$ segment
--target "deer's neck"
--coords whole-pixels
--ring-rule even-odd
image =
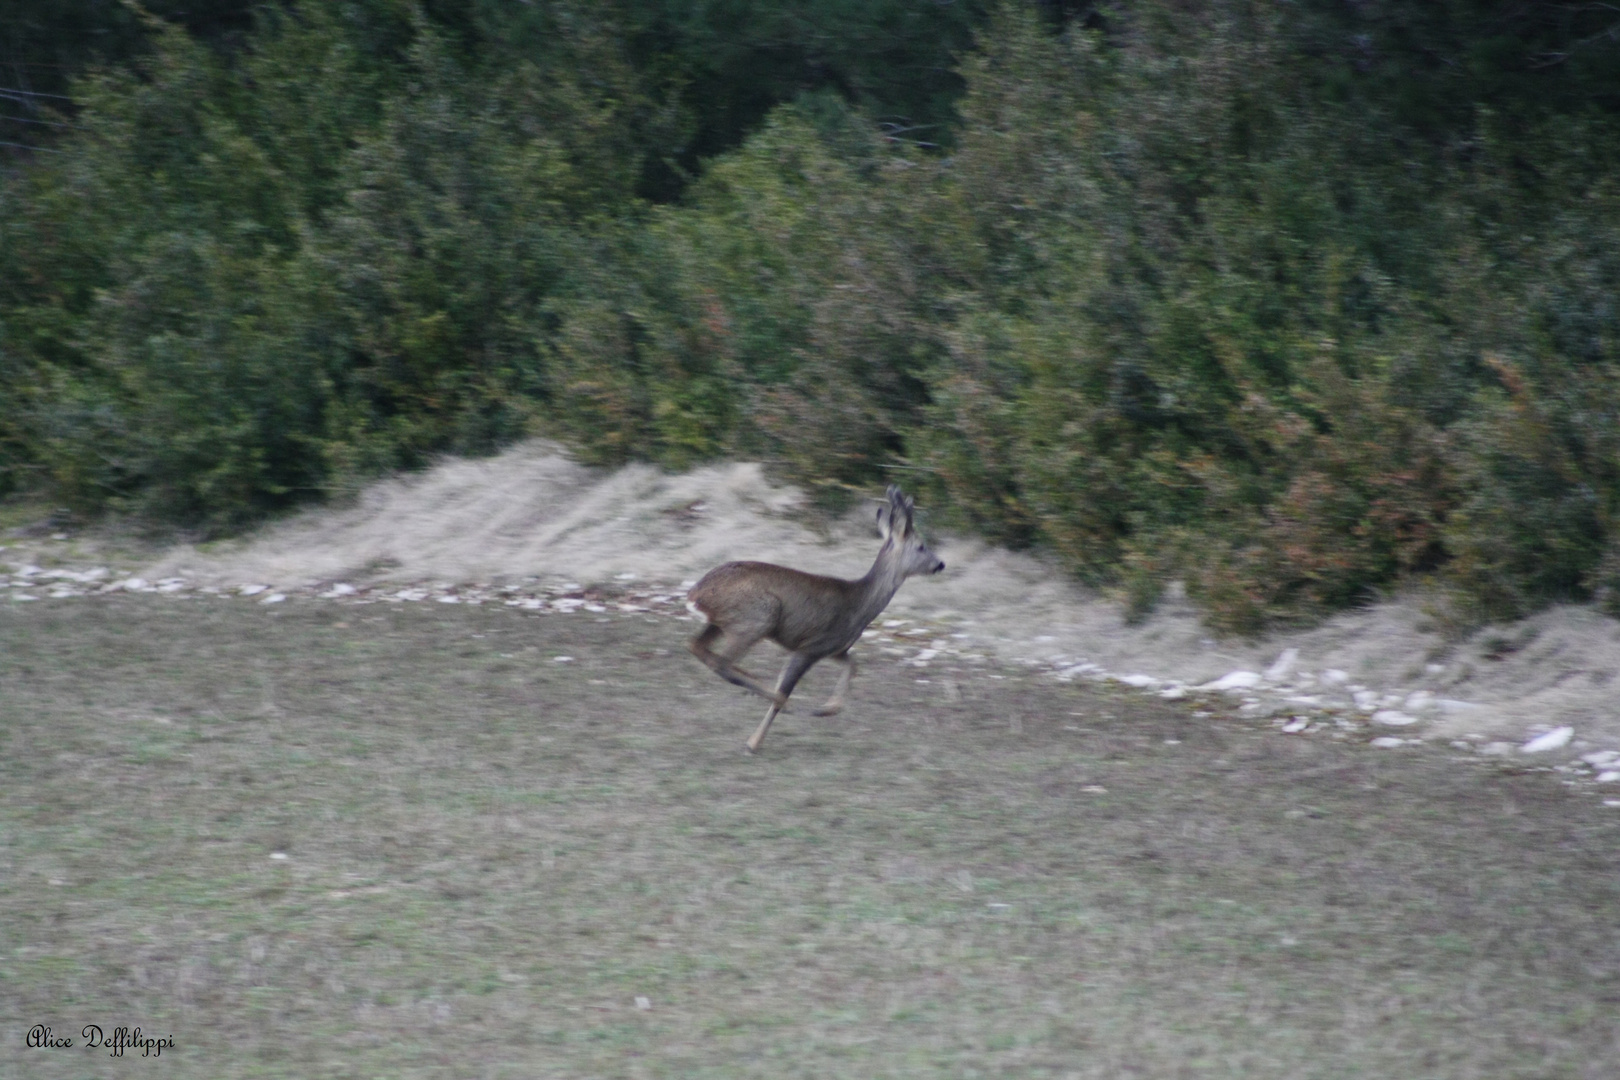
[[[898,549],[886,543],[871,568],[858,583],[861,588],[861,602],[857,614],[859,625],[863,628],[885,609],[903,582],[905,577],[900,568],[897,556]]]

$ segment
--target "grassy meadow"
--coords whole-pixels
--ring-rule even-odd
[[[1541,773],[1459,762],[1441,746],[1388,752],[1323,737],[1288,737],[1210,706],[1053,682],[990,664],[901,668],[870,650],[843,717],[783,716],[759,757],[739,750],[762,709],[685,654],[686,622],[640,614],[526,616],[494,607],[120,596],[0,606],[0,1075],[20,1077],[1383,1077],[1607,1077],[1620,1052],[1620,812]],[[79,1029],[93,1023],[175,1040],[158,1062],[82,1048]],[[72,1049],[26,1049],[25,1032],[37,1023],[74,1038]],[[816,670],[798,698],[817,703],[836,673]]]

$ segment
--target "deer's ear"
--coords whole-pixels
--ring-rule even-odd
[[[892,524],[892,508],[888,505],[880,505],[876,513],[876,522],[879,533],[882,538],[887,540],[891,534]]]

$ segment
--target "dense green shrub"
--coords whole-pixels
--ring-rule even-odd
[[[1620,596],[1620,194],[1620,45],[1599,6],[1563,11],[1484,0],[1455,4],[1004,4],[953,72],[924,71],[982,20],[975,4],[928,13],[909,1],[854,10],[746,3],[732,24],[690,5],[362,3],[273,7],[225,50],[149,23],[145,59],[82,83],[74,130],[0,189],[0,486],[33,483],[82,508],[131,507],[157,519],[221,528],[446,451],[482,452],[527,431],[559,434],[590,461],[686,464],[721,455],[760,457],[829,500],[899,474],[957,522],[1006,543],[1046,545],[1082,579],[1120,591],[1138,614],[1178,578],[1221,628],[1243,632],[1357,603],[1402,580],[1434,576],[1456,585],[1484,617],[1516,614],[1553,599]],[[855,106],[936,116],[959,83],[956,130],[933,151]],[[688,170],[763,116],[738,147]],[[843,54],[826,29],[850,29]]]
[[[610,221],[630,207],[640,159],[610,133],[642,101],[610,51],[581,31],[590,84],[518,62],[494,74],[467,70],[425,24],[397,57],[370,59],[331,17],[312,7],[293,17],[273,17],[230,66],[177,30],[162,29],[141,68],[101,75],[83,88],[82,132],[5,188],[4,240],[6,440],[14,471],[30,464],[73,506],[129,506],[166,521],[221,528],[394,467],[417,465],[436,451],[484,451],[522,432],[546,389],[539,359],[550,320],[543,306],[567,267],[580,260],[592,221]]]

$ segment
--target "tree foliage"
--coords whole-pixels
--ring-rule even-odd
[[[0,187],[0,483],[36,485],[87,511],[116,506],[216,530],[445,451],[480,452],[527,431],[560,435],[591,460],[688,463],[720,455],[755,455],[831,500],[901,469],[959,523],[1011,544],[1040,544],[1144,611],[1168,581],[1183,580],[1219,627],[1243,632],[1359,602],[1414,575],[1443,577],[1488,615],[1519,613],[1551,599],[1620,596],[1619,312],[1620,19],[1603,7],[1452,0],[1442,5],[1135,1],[1104,5],[834,3],[438,5],[367,1],[261,8],[248,28],[210,36],[148,18],[129,57],[77,82],[70,130]]]

